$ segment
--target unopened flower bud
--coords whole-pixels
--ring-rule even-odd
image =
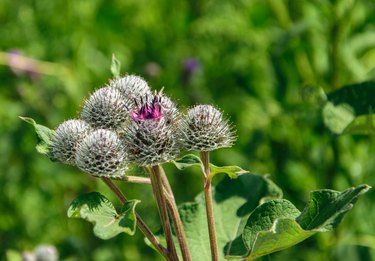
[[[77,147],[76,156],[76,164],[79,168],[93,176],[115,178],[125,175],[124,171],[127,169],[126,160],[126,153],[122,143],[115,132],[103,129],[99,129],[87,135]]]
[[[121,78],[111,80],[110,82],[110,86],[120,91],[122,95],[126,98],[132,98],[146,95],[147,94],[151,93],[150,88],[145,80],[141,77],[134,75],[128,75]]]
[[[112,87],[104,87],[94,92],[85,103],[81,113],[80,117],[87,122],[94,128],[101,128],[116,129],[124,122],[128,119],[128,107],[131,103],[131,99],[124,98],[120,91]]]
[[[209,151],[224,147],[231,147],[236,139],[234,134],[233,127],[229,124],[228,120],[223,119],[222,113],[214,107],[210,105],[199,105],[191,108],[183,120],[180,127],[181,142],[183,147],[188,150]]]
[[[77,145],[89,132],[91,128],[89,124],[84,121],[80,120],[69,120],[60,124],[56,130],[54,135],[52,139],[51,150],[50,156],[52,160],[55,160],[66,164],[75,165],[75,154]]]

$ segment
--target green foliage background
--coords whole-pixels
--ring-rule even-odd
[[[344,189],[350,186],[366,183],[375,186],[375,144],[372,136],[335,136],[324,126],[319,105],[301,100],[301,95],[306,85],[321,86],[327,93],[347,84],[372,79],[375,75],[375,2],[371,0],[296,0],[182,1],[162,0],[93,1],[1,0],[0,5],[0,140],[0,258],[13,251],[31,250],[39,244],[46,243],[56,245],[63,260],[160,260],[155,252],[146,246],[139,231],[134,237],[122,235],[107,241],[94,238],[89,223],[65,217],[70,202],[81,193],[97,190],[116,201],[104,185],[74,168],[53,163],[35,152],[35,136],[33,128],[19,119],[20,115],[31,117],[41,124],[54,128],[64,120],[77,116],[83,99],[92,91],[106,84],[111,76],[109,68],[112,52],[122,62],[122,72],[134,73],[145,77],[154,88],[159,89],[164,86],[167,93],[184,107],[198,103],[215,104],[224,110],[236,125],[238,140],[235,147],[212,153],[212,162],[217,165],[237,165],[257,173],[270,173],[273,179],[284,191],[285,197],[301,208],[308,199],[309,191],[320,188]],[[290,249],[271,255],[264,260],[375,260],[375,223],[374,192],[370,191],[334,232],[318,235]],[[167,168],[178,202],[192,200],[202,187],[201,178],[197,172],[186,171],[182,174],[171,166]],[[136,208],[154,230],[158,230],[157,215],[149,186],[121,184],[128,197],[143,200]],[[16,70],[7,53],[15,50],[34,60],[26,64],[33,73]],[[189,72],[185,64],[192,59],[200,63],[196,70]]]

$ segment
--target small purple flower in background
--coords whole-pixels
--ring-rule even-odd
[[[133,120],[137,122],[143,121],[151,119],[160,119],[163,115],[161,111],[161,98],[156,95],[154,97],[150,103],[149,104],[148,97],[146,94],[146,98],[145,103],[142,98],[141,96],[140,101],[140,106],[138,103],[136,99],[134,99],[134,102],[136,106],[136,110],[134,111],[130,111],[130,114]]]
[[[19,76],[26,75],[32,78],[33,78],[37,77],[39,73],[38,70],[37,66],[36,61],[30,58],[23,56],[21,51],[17,49],[12,49],[8,51],[7,52],[7,62],[11,70],[15,75]]]
[[[183,61],[182,76],[182,80],[184,84],[188,84],[195,73],[201,68],[201,64],[197,58],[191,58],[188,58]]]

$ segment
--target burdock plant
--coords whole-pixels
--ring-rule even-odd
[[[187,110],[182,110],[162,91],[152,90],[143,78],[133,75],[120,76],[118,62],[114,59],[112,68],[115,78],[110,81],[108,85],[93,92],[84,103],[78,119],[66,120],[53,131],[29,118],[21,118],[34,125],[40,141],[37,146],[38,152],[47,155],[51,160],[76,166],[84,172],[101,179],[114,193],[124,206],[117,212],[108,199],[98,192],[88,193],[80,196],[72,202],[68,210],[68,216],[86,219],[94,224],[94,234],[103,239],[109,239],[123,232],[133,236],[137,226],[154,248],[167,260],[221,260],[225,259],[250,260],[292,246],[316,233],[331,230],[340,222],[344,214],[352,208],[358,197],[370,188],[365,184],[341,192],[330,190],[319,190],[311,192],[311,199],[302,212],[286,199],[282,199],[282,190],[267,177],[250,173],[237,166],[217,166],[210,163],[209,154],[218,149],[231,147],[235,143],[236,137],[233,125],[221,110],[212,105],[196,105]],[[129,200],[116,185],[113,180],[151,185],[158,209],[163,235],[155,235],[135,210],[140,201],[135,199]],[[203,192],[197,196],[194,202],[183,203],[177,206],[173,191],[163,168],[163,164],[173,164],[181,171],[188,167],[198,166],[203,175]],[[129,171],[134,167],[142,167],[149,176],[130,176]],[[219,172],[228,175],[213,188],[211,181]],[[197,151],[199,155],[185,153],[187,151]]]

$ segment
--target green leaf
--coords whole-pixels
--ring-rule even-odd
[[[112,58],[111,67],[110,67],[112,75],[116,78],[119,78],[120,77],[120,73],[121,65],[120,61],[116,59],[115,55],[113,53]]]
[[[209,178],[212,179],[216,174],[223,173],[227,174],[230,178],[237,178],[238,176],[249,172],[244,170],[241,168],[237,166],[223,166],[219,167],[212,164],[210,164],[210,168],[211,174]]]
[[[371,187],[367,185],[361,185],[357,187],[348,189],[343,192],[339,192],[331,190],[321,190],[310,192],[310,201],[302,213],[297,219],[302,228],[308,230],[329,231],[336,227],[341,220],[345,213],[351,209],[359,196],[367,192]]]
[[[340,104],[335,106],[332,102],[327,102],[323,108],[323,117],[325,125],[334,133],[337,134],[342,134],[344,131],[352,122],[355,118],[355,115],[353,110],[349,105],[345,104]]]
[[[6,260],[9,261],[21,261],[25,260],[22,256],[22,254],[15,250],[9,249],[10,250],[6,250],[5,256],[6,254]]]
[[[344,131],[343,134],[352,134],[371,135],[375,135],[375,115],[373,114],[369,114],[365,115],[362,115],[358,117],[355,118],[348,126]]]
[[[365,115],[373,112],[375,108],[375,99],[372,97],[375,97],[375,81],[368,81],[366,82],[358,83],[344,86],[337,90],[329,93],[327,95],[328,100],[336,105],[341,104],[347,104],[352,107],[356,115]]]
[[[228,258],[247,258],[251,259],[290,247],[300,242],[318,232],[323,232],[332,230],[339,224],[345,214],[352,208],[358,197],[368,191],[370,187],[366,185],[362,185],[355,188],[350,188],[342,192],[330,190],[320,190],[311,192],[311,197],[309,202],[301,214],[288,200],[273,200],[265,203],[256,208],[251,214],[241,235],[226,246]]]
[[[229,258],[243,258],[249,256],[251,252],[251,258],[266,254],[288,247],[295,244],[295,242],[290,240],[289,234],[295,233],[295,229],[290,230],[293,226],[298,228],[299,226],[294,220],[300,215],[300,211],[290,202],[284,199],[276,199],[265,203],[257,207],[250,215],[243,231],[236,239],[226,245],[225,249]],[[279,229],[278,233],[273,233],[275,229]],[[282,224],[283,229],[280,230],[279,224]],[[289,224],[286,220],[294,221]],[[280,220],[284,221],[281,223],[276,223]],[[261,232],[264,234],[260,237]],[[267,237],[267,241],[263,239]]]
[[[36,123],[32,118],[24,117],[19,116],[19,118],[30,124],[34,126],[37,137],[37,141],[36,150],[40,153],[46,155],[48,155],[50,150],[50,146],[52,142],[52,138],[55,133],[55,131],[50,129],[49,128],[42,125]]]
[[[202,172],[204,168],[202,163],[199,157],[193,154],[188,154],[172,162],[179,170],[182,170],[186,168],[194,166],[198,166],[202,168]]]
[[[216,174],[223,173],[227,174],[230,178],[237,178],[238,176],[249,172],[244,170],[241,168],[237,166],[216,166],[210,163],[210,168],[211,174],[209,178],[212,179]],[[176,167],[180,170],[182,170],[186,168],[194,166],[198,166],[201,168],[202,172],[204,171],[204,167],[202,162],[200,158],[197,156],[193,154],[188,154],[174,161],[173,162]]]
[[[219,246],[219,260],[224,260],[224,246],[242,232],[244,226],[250,214],[256,207],[259,203],[271,198],[278,198],[282,197],[282,193],[279,187],[266,177],[253,174],[244,174],[235,179],[225,178],[217,185],[213,192],[214,208],[217,238]],[[205,205],[204,194],[202,193],[197,196],[195,202],[186,203],[181,205],[179,209],[182,221],[184,226],[189,248],[192,255],[192,260],[207,261],[211,259],[207,226]]]
[[[372,98],[375,97],[375,81],[369,81],[345,86],[326,95],[328,101],[323,108],[323,117],[325,125],[335,134],[346,134],[350,133],[371,134],[373,131],[371,122],[370,129],[368,124],[364,123],[363,117],[359,122],[359,127],[358,125],[357,118],[363,116],[368,116],[372,119],[372,115],[375,108],[375,100]]]
[[[68,217],[75,218],[82,218],[94,224],[93,232],[96,236],[102,239],[109,239],[123,232],[133,236],[136,228],[136,221],[135,206],[141,201],[137,200],[130,200],[122,206],[121,211],[117,213],[111,202],[103,195],[97,192],[91,192],[80,196],[73,201],[70,206],[67,213]]]
[[[302,213],[289,200],[281,199],[282,193],[279,187],[266,177],[252,174],[244,174],[235,179],[231,179],[227,177],[216,186],[213,192],[214,210],[216,229],[220,260],[229,259],[251,259],[290,247],[319,232],[330,230],[337,226],[346,212],[352,208],[357,198],[368,190],[370,186],[364,185],[341,192],[329,190],[319,190],[311,193],[311,200]],[[181,217],[185,230],[189,248],[192,255],[192,260],[211,260],[206,217],[204,194],[197,195],[195,202],[182,204],[179,208]]]

